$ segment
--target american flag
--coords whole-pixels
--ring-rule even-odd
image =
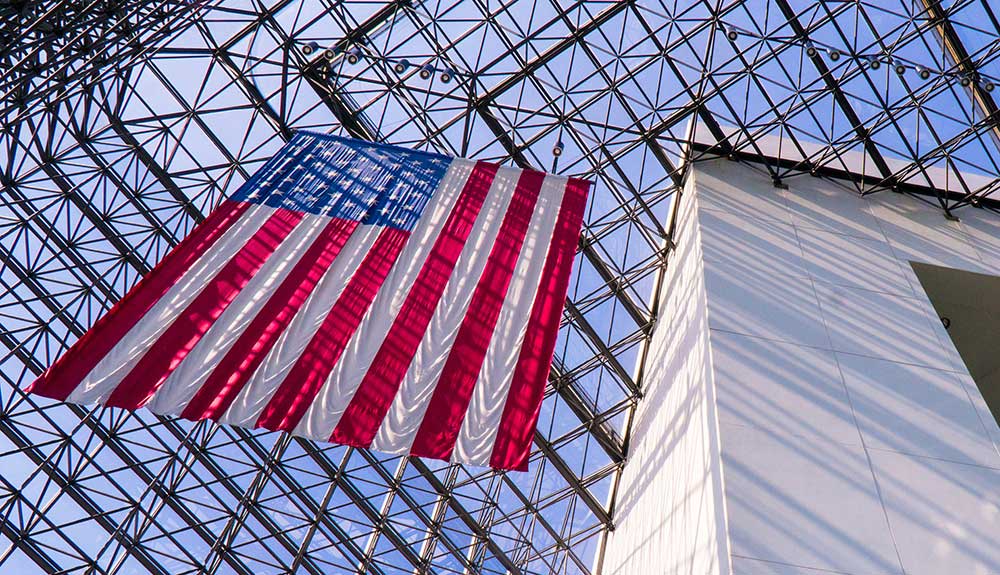
[[[316,133],[299,132],[232,197],[225,200],[29,388],[32,393],[64,401],[137,409],[194,420],[210,419],[235,426],[280,430],[321,441],[505,469],[525,469],[553,352],[589,187],[586,181]]]

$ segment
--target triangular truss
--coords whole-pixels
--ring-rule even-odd
[[[1000,23],[989,0],[865,2],[775,0],[718,2],[474,0],[87,1],[25,1],[0,3],[0,476],[0,572],[148,573],[597,573],[605,535],[613,526],[618,473],[626,461],[632,411],[642,397],[642,362],[658,305],[652,296],[665,264],[670,206],[687,161],[709,152],[757,162],[778,184],[803,172],[848,178],[862,195],[893,190],[917,195],[960,217],[962,209],[993,209],[1000,168],[998,113],[993,87],[1000,75]],[[508,474],[396,457],[262,433],[106,409],[87,410],[25,396],[23,389],[226,195],[232,192],[297,129],[313,129],[571,174],[595,181],[529,472]]]

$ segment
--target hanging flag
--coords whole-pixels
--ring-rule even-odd
[[[32,393],[69,402],[149,410],[192,420],[210,419],[237,426],[280,430],[321,441],[505,469],[525,469],[554,348],[589,187],[585,181],[315,133],[299,132],[232,197],[221,204],[29,388]]]

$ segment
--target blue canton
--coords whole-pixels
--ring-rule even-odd
[[[443,155],[317,133],[300,131],[273,157],[239,189],[231,199],[361,222],[368,225],[389,226],[408,231],[412,230],[453,159]]]

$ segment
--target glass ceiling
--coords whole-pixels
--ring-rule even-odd
[[[619,1],[493,0],[57,1],[25,1],[0,5],[0,486],[0,572],[191,573],[598,573],[604,534],[614,526],[617,479],[627,451],[630,417],[642,394],[644,349],[654,322],[654,291],[665,264],[670,204],[688,162],[710,152],[758,162],[778,181],[802,170],[851,179],[859,194],[895,190],[917,195],[951,213],[964,209],[995,209],[1000,136],[994,83],[1000,85],[1000,24],[990,1]],[[501,473],[315,443],[279,434],[160,418],[145,410],[85,409],[24,395],[23,389],[220,201],[234,190],[297,129],[313,129],[585,177],[595,181],[529,472]]]

